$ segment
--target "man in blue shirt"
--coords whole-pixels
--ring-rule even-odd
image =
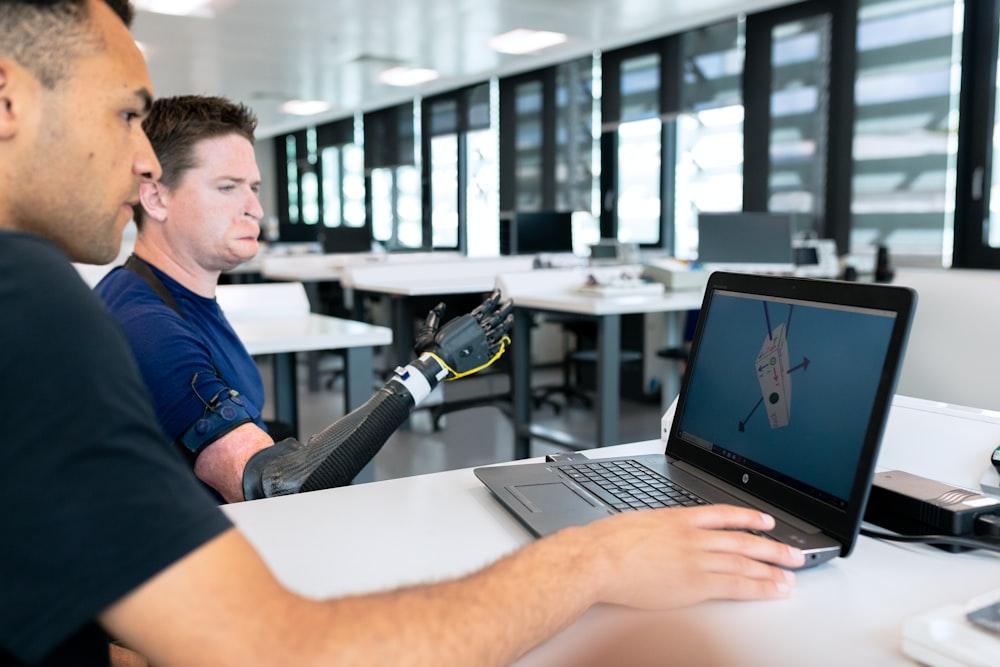
[[[229,502],[348,484],[422,399],[441,381],[484,369],[503,353],[512,319],[511,304],[495,294],[470,314],[439,327],[440,309],[432,313],[429,325],[417,341],[421,356],[400,370],[368,402],[304,443],[292,438],[274,442],[260,417],[265,395],[259,371],[215,301],[215,289],[221,273],[253,258],[258,251],[259,221],[264,216],[258,197],[260,179],[253,148],[256,119],[247,107],[217,97],[183,96],[156,100],[143,126],[161,162],[164,174],[158,181],[144,184],[140,192],[142,207],[135,212],[138,233],[132,258],[103,279],[95,289],[123,327],[153,398],[162,427],[193,463],[195,474]]]

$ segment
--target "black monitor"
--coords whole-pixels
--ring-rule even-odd
[[[703,213],[698,218],[699,231],[698,262],[713,264],[737,263],[742,264],[793,264],[792,242],[794,231],[794,217],[789,213],[738,212],[716,213]]]
[[[542,212],[515,212],[512,221],[501,221],[501,254],[528,255],[543,253],[573,253],[572,212],[544,211]]]
[[[372,236],[370,227],[350,227],[342,225],[337,227],[323,227],[321,234],[321,243],[324,252],[329,254],[370,252],[372,248]]]

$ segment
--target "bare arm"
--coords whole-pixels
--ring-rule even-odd
[[[253,423],[246,423],[234,429],[211,444],[200,453],[195,461],[194,472],[198,478],[219,492],[228,503],[244,501],[243,472],[247,462],[255,453],[275,443],[268,433]]]
[[[789,567],[803,563],[801,554],[769,540],[725,528],[768,529],[772,521],[751,510],[716,506],[677,510],[653,510],[623,514],[540,540],[472,575],[448,582],[326,602],[309,601],[283,589],[238,531],[229,531],[156,576],[100,615],[101,624],[160,667],[199,665],[293,664],[298,665],[500,665],[507,664],[563,628],[590,607],[600,602],[659,609],[678,607],[713,598],[760,599],[786,597],[794,580],[790,574],[765,562]]]

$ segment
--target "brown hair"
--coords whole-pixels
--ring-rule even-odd
[[[159,99],[154,102],[143,126],[162,168],[161,183],[170,188],[176,188],[185,172],[195,166],[194,148],[202,140],[236,134],[253,143],[257,121],[256,117],[248,107],[221,97],[191,95]],[[141,228],[145,212],[139,207],[135,213],[135,223]]]

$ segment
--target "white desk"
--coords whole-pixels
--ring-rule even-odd
[[[372,591],[455,576],[469,572],[530,541],[531,536],[494,501],[469,470],[458,470],[239,504],[224,507],[285,585],[303,594],[318,598]],[[816,667],[914,667],[900,652],[900,627],[907,618],[942,604],[957,601],[1000,587],[1000,557],[980,551],[954,555],[930,547],[896,545],[862,537],[851,556],[799,573],[797,590],[785,601],[744,603],[722,602],[703,605],[685,614],[684,636],[670,636],[670,627],[663,627],[659,639],[672,645],[707,637],[689,650],[713,655],[711,659],[681,661],[682,667],[779,667],[805,665]],[[977,481],[1000,437],[1000,417],[938,407],[932,403],[897,397],[889,418],[879,467],[897,468],[967,486]],[[587,664],[587,640],[594,640],[612,612],[594,609],[563,634],[518,662],[522,666]],[[600,456],[631,452],[663,451],[659,440],[601,449]],[[644,663],[661,667],[670,664],[668,651],[663,659]]]
[[[345,410],[350,412],[372,396],[373,366],[373,347],[392,343],[392,331],[385,327],[311,313],[285,317],[228,317],[235,331],[251,355],[274,354],[274,389],[273,404],[276,418],[298,426],[297,376],[294,353],[327,350],[345,350]],[[369,481],[373,476],[369,471],[361,481]]]
[[[597,323],[596,360],[596,400],[595,413],[597,424],[594,442],[586,446],[605,446],[618,444],[618,418],[620,399],[621,315],[665,313],[667,326],[665,338],[656,345],[680,345],[686,311],[701,308],[702,291],[665,292],[659,295],[594,296],[578,293],[576,289],[591,270],[587,271],[532,272],[540,285],[549,280],[549,289],[518,290],[516,285],[533,274],[499,276],[498,282],[510,284],[515,306],[515,321],[510,352],[512,356],[512,387],[516,458],[530,457],[530,440],[532,436],[545,438],[577,448],[584,446],[549,430],[544,430],[531,426],[531,347],[530,330],[533,314],[537,312],[569,313],[593,318]],[[669,397],[677,394],[676,382],[665,381],[664,391]],[[572,276],[576,276],[571,286],[565,282]],[[557,276],[555,280],[547,279],[545,274]]]
[[[507,271],[523,271],[531,268],[534,258],[529,256],[517,256],[490,258],[477,258],[461,256],[450,256],[445,262],[424,261],[418,264],[408,264],[401,260],[394,263],[377,266],[356,266],[345,268],[341,284],[355,291],[389,296],[392,303],[391,316],[395,342],[395,363],[405,363],[413,357],[414,331],[414,316],[413,299],[417,297],[430,297],[481,294],[487,294],[493,291],[497,274]],[[445,321],[464,313],[446,312]]]

